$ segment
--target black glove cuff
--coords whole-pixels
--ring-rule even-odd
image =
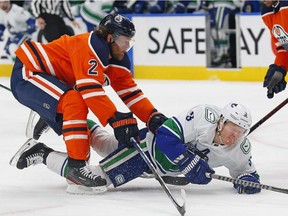
[[[283,77],[285,77],[287,73],[287,71],[281,66],[279,66],[275,64],[271,64],[269,67],[269,70],[272,70],[277,71],[281,73],[282,73]]]

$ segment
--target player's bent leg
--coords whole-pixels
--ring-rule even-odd
[[[46,160],[47,166],[47,168],[59,175],[65,178],[66,178],[68,185],[66,190],[68,193],[75,194],[96,194],[105,192],[107,189],[106,181],[106,177],[102,169],[92,166],[87,166],[85,171],[87,175],[91,175],[89,176],[97,182],[97,185],[91,183],[91,187],[86,186],[81,182],[80,182],[78,178],[81,177],[81,181],[87,178],[84,176],[79,176],[77,172],[76,174],[75,172],[71,174],[71,168],[68,167],[68,157],[67,153],[66,153],[54,151],[48,155]],[[67,177],[68,173],[69,175],[67,179]]]
[[[89,141],[90,133],[87,126],[87,122],[88,108],[79,92],[73,90],[69,90],[61,97],[58,106],[57,111],[63,114],[63,127],[62,129],[68,155],[68,170],[66,176],[67,181],[69,185],[80,187],[86,187],[92,192],[93,188],[101,187],[107,184],[106,180],[100,176],[92,172],[86,162],[89,158],[90,154],[90,146]]]
[[[44,73],[30,73],[23,65],[21,61],[17,58],[14,65],[11,77],[11,90],[15,98],[22,104],[38,113],[41,117],[58,135],[62,135],[62,119],[57,112],[58,103],[62,95],[70,89],[72,88],[67,84],[61,81],[55,77],[51,75]]]
[[[79,163],[89,159],[90,153],[90,146],[89,141],[90,133],[88,129],[87,122],[88,108],[82,97],[79,92],[73,90],[69,90],[60,98],[57,110],[57,112],[63,114],[63,121],[62,132],[64,140],[66,145],[67,151],[69,158],[74,159],[74,165],[76,165],[78,160]],[[70,160],[67,161],[70,167]]]
[[[105,157],[107,156],[118,148],[118,142],[115,137],[113,133],[110,133],[105,130],[99,125],[93,121],[88,119],[87,121],[88,127],[90,131],[91,137],[90,145],[93,149],[93,150],[97,152],[97,154],[104,158]]]
[[[46,164],[46,158],[53,150],[42,143],[38,143],[33,139],[28,139],[20,148],[11,159],[9,163],[11,164],[9,165],[15,166],[19,169],[23,169],[28,167],[32,165],[35,165],[43,163]]]

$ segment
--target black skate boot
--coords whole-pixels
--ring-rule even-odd
[[[46,164],[46,159],[49,153],[53,151],[53,150],[42,143],[38,143],[33,139],[28,139],[24,144],[16,153],[12,158],[10,161],[10,165],[14,165],[15,167],[15,164],[18,169],[23,169],[28,167],[32,165],[36,165],[42,163]]]
[[[103,178],[99,175],[91,171],[89,164],[88,166],[85,161],[72,159],[73,158],[69,158],[68,161],[68,167],[69,165],[68,171],[66,177],[68,184],[67,190],[65,190],[69,193],[78,194],[93,194],[105,192],[107,189],[106,185],[107,185],[106,179]]]
[[[39,119],[36,125],[35,126],[33,133],[33,138],[36,140],[38,140],[43,133],[48,131],[50,127],[49,126],[42,118],[39,118]]]

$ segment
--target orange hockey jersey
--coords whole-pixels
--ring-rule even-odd
[[[271,33],[273,43],[276,45],[276,52],[277,50],[276,57],[274,63],[278,65],[279,66],[284,66],[288,71],[288,15],[288,2],[286,1],[279,1],[275,7],[267,7],[263,4],[262,13],[262,18],[264,22],[269,29]]]
[[[58,78],[78,90],[81,94],[85,102],[91,111],[96,115],[103,126],[107,125],[107,120],[113,116],[117,108],[105,93],[103,86],[110,85],[115,90],[118,95],[131,111],[143,122],[147,122],[148,118],[154,107],[137,86],[132,77],[130,69],[130,62],[127,53],[121,62],[114,59],[109,59],[109,47],[105,40],[99,37],[93,32],[70,37],[66,35],[48,44],[44,44],[32,41],[27,41],[21,45],[15,53],[26,68],[25,74],[29,78],[29,73],[34,72],[47,73]],[[46,86],[49,90],[53,91],[53,86]]]

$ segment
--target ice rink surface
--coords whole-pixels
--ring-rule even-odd
[[[81,215],[112,216],[159,216],[180,215],[159,184],[155,179],[137,179],[117,189],[109,188],[106,193],[99,195],[71,195],[66,193],[66,180],[48,170],[44,164],[22,170],[16,168],[9,165],[9,160],[22,144],[26,141],[25,130],[28,117],[30,110],[17,102],[9,91],[0,88],[1,97],[0,116],[0,129],[1,133],[0,140],[0,163],[1,167],[0,188],[0,216],[77,216]],[[262,83],[252,82],[190,81],[165,81],[137,80],[138,85],[159,110],[169,116],[176,114],[189,107],[203,103],[217,105],[221,107],[231,101],[235,101],[243,104],[251,110],[254,124],[287,98],[287,90],[277,95],[272,100],[266,99],[266,90],[262,87]],[[188,216],[221,216],[225,215],[242,216],[267,216],[276,215],[283,216],[288,214],[288,194],[264,190],[260,194],[252,195],[237,194],[231,183],[213,179],[210,184],[204,186],[194,185],[188,185],[183,187],[167,185],[180,203],[180,189],[184,188],[187,195],[186,208]],[[261,177],[261,183],[288,189],[288,104],[249,135],[252,146],[252,158]],[[57,150],[65,151],[65,145],[61,138],[50,131],[41,137],[40,141]],[[128,111],[110,88],[104,89],[121,111]],[[217,174],[229,176],[227,171],[224,167],[215,169]],[[100,157],[92,153],[91,164],[97,164]],[[9,78],[0,78],[0,83],[9,86]],[[92,114],[88,114],[90,118],[95,119]],[[108,125],[107,130],[112,131]],[[141,122],[140,127],[145,126]]]

